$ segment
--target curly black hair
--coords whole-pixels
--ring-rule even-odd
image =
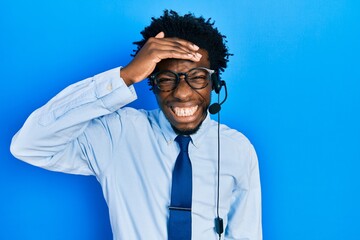
[[[191,13],[181,16],[176,12],[172,10],[165,10],[163,15],[158,18],[152,17],[152,23],[141,32],[143,39],[134,43],[138,48],[132,56],[135,56],[144,45],[149,38],[156,36],[159,32],[163,31],[166,37],[177,37],[189,41],[206,50],[209,56],[210,68],[216,71],[217,75],[219,76],[227,66],[228,59],[232,54],[229,53],[226,44],[226,36],[222,35],[214,25],[214,21],[211,21],[211,18],[205,21],[204,17],[196,17]]]

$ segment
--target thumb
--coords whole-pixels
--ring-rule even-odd
[[[157,38],[164,38],[165,36],[164,32],[160,31],[162,32],[160,32],[154,37]]]

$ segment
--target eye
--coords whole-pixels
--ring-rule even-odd
[[[164,78],[157,79],[157,85],[161,86],[162,87],[171,87],[175,85],[176,85],[176,79],[174,78],[166,77],[162,77]]]
[[[157,82],[162,83],[173,82],[177,79],[174,78],[168,77],[164,77],[160,78],[157,78]]]
[[[156,74],[156,81],[160,84],[164,84],[162,83],[166,84],[170,82],[175,82],[176,80],[176,76],[170,72],[165,72],[161,73],[160,72],[157,76]]]
[[[195,81],[202,80],[206,80],[207,78],[207,76],[205,75],[199,75],[197,76],[191,76],[190,79]]]
[[[188,80],[189,80],[189,82],[193,83],[197,83],[204,84],[202,83],[207,82],[208,76],[201,74],[196,75],[190,76]]]
[[[188,78],[194,81],[198,81],[207,80],[209,76],[209,74],[206,70],[200,69],[194,69],[190,71],[188,76],[190,77]]]

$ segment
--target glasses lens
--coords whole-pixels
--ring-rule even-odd
[[[166,71],[165,72],[161,72],[156,75],[155,78],[156,84],[159,89],[163,91],[170,91],[175,89],[176,87],[177,77],[174,73]]]
[[[209,84],[210,74],[206,69],[199,68],[195,68],[188,72],[188,76],[187,80],[190,86],[195,89],[200,89],[204,88]]]
[[[196,89],[202,89],[206,87],[209,83],[210,81],[211,70],[209,70],[205,68],[195,68],[186,73],[179,73],[177,74],[171,71],[165,70],[167,71],[162,71],[154,75],[155,85],[162,91],[171,91],[175,89],[176,89],[178,83],[180,79],[179,78],[178,74],[180,76],[184,75],[186,77],[186,81],[190,86],[191,88]]]

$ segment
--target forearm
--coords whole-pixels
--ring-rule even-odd
[[[42,107],[33,112],[19,131],[12,139],[11,150],[14,156],[25,161],[29,158],[33,160],[42,160],[49,158],[65,149],[68,144],[82,133],[91,120],[113,112],[130,102],[136,99],[135,91],[131,88],[127,87],[120,77],[119,68],[116,68],[76,83],[67,87]]]

